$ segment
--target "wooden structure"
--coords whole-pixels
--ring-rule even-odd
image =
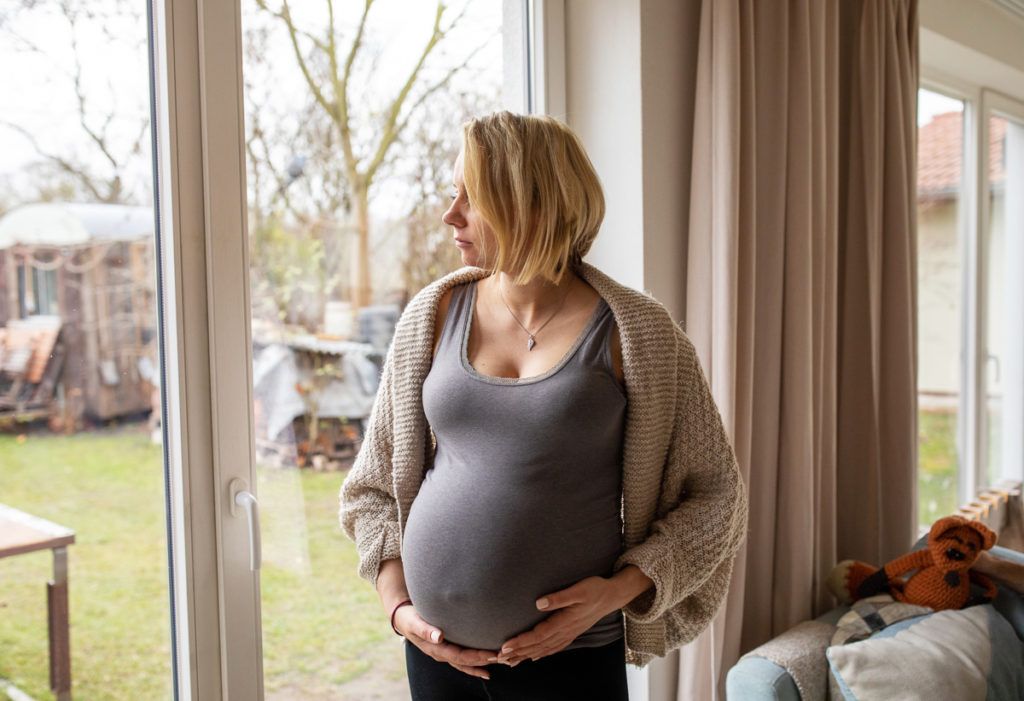
[[[0,418],[9,417],[25,421],[53,416],[57,411],[55,392],[57,382],[63,370],[66,351],[63,343],[58,340],[61,329],[61,319],[56,316],[35,316],[28,319],[9,320],[7,328],[0,328]]]
[[[149,380],[155,371],[157,354],[154,259],[154,220],[151,208],[96,204],[45,203],[28,205],[12,210],[0,220],[0,327],[7,327],[9,340],[17,323],[44,316],[60,319],[59,349],[65,354],[53,392],[50,419],[68,430],[81,426],[84,419],[99,421],[150,410],[153,386]]]
[[[0,559],[15,555],[49,549],[53,551],[54,577],[47,584],[48,631],[50,666],[50,687],[59,701],[71,701],[71,671],[67,558],[66,547],[75,541],[74,531],[0,503]]]

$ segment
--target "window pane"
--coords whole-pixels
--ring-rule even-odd
[[[264,555],[261,577],[265,690],[268,699],[408,699],[402,644],[391,630],[372,586],[358,577],[355,548],[339,530],[337,491],[356,453],[375,392],[381,364],[402,306],[424,285],[461,265],[448,230],[440,221],[451,191],[452,165],[460,145],[460,124],[470,116],[502,106],[502,3],[498,0],[450,3],[441,16],[437,44],[430,44],[438,5],[417,0],[380,0],[369,10],[357,49],[351,51],[366,4],[331,0],[319,3],[243,0],[244,59],[255,412]]]
[[[1003,478],[1021,479],[1024,474],[1020,426],[1024,425],[1024,311],[1024,278],[1021,274],[1024,259],[1024,128],[1021,123],[998,116],[990,116],[988,122],[990,140],[988,184],[990,215],[988,232],[987,327],[986,421],[987,473],[989,484],[994,484]],[[1015,430],[1004,430],[1008,427],[1019,427]]]
[[[963,102],[922,88],[919,93],[918,172],[918,258],[919,302],[918,317],[919,359],[918,385],[919,405],[919,516],[921,524],[931,524],[934,520],[955,510],[957,505],[958,435],[958,411],[960,394],[962,261],[959,223],[960,191],[963,168]]]
[[[66,546],[72,693],[78,699],[167,699],[172,695],[172,650],[169,614],[163,457],[160,446],[152,193],[145,4],[123,0],[38,0],[4,3],[0,17],[0,151],[0,389],[0,663],[0,677],[36,700],[52,698],[47,623],[47,581],[56,577],[54,547],[16,554],[9,547],[28,532],[11,523],[34,523],[11,509],[74,531],[74,542]]]

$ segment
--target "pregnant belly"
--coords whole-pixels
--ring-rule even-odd
[[[407,586],[416,611],[430,623],[440,628],[449,642],[476,649],[498,650],[505,641],[535,626],[549,614],[537,610],[535,603],[540,596],[565,588],[586,577],[610,575],[620,547],[620,530],[616,513],[587,523],[561,524],[557,509],[548,504],[510,503],[505,495],[493,497],[477,494],[463,499],[449,490],[433,489],[427,482],[412,506],[404,534],[402,556]]]

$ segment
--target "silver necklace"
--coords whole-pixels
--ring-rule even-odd
[[[505,298],[500,278],[499,279],[499,295],[508,312],[524,332],[528,335],[527,350],[531,351],[536,344],[536,340],[535,336],[540,333],[547,324],[559,313],[565,302],[572,287],[573,281],[570,282],[566,289],[558,306],[545,322],[532,333],[519,319],[508,304]]]

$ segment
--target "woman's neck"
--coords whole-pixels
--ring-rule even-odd
[[[561,305],[577,280],[577,275],[569,269],[557,285],[548,280],[538,277],[523,285],[518,285],[513,282],[513,276],[503,272],[497,273],[488,278],[492,294],[498,298],[499,302],[504,302],[527,327],[531,328],[534,323],[546,319],[553,309]]]

